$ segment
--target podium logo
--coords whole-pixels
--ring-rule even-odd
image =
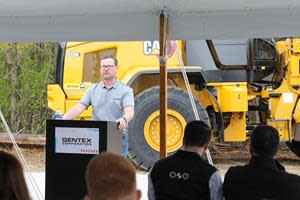
[[[92,145],[92,141],[91,140],[93,139],[89,138],[81,138],[67,137],[63,137],[62,140],[62,144],[65,145],[83,145],[88,146]]]

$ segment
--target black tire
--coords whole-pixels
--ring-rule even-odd
[[[300,142],[294,141],[296,140],[292,140],[292,142],[288,142],[286,143],[289,148],[293,153],[299,157],[300,157]]]
[[[150,147],[145,139],[144,134],[144,125],[147,119],[151,114],[159,109],[159,87],[154,87],[146,90],[140,93],[135,99],[135,116],[133,120],[129,126],[129,157],[133,160],[135,164],[139,166],[145,170],[149,170],[158,159],[159,161],[159,152]],[[188,93],[182,89],[174,87],[170,87],[168,90],[168,108],[172,109],[178,112],[185,118],[186,122],[190,121],[195,120],[195,118],[189,98]],[[204,121],[209,125],[209,118],[207,113],[203,106],[197,101],[196,104],[200,119]]]
[[[288,142],[286,143],[289,148],[293,153],[299,157],[300,157],[300,142],[298,141],[292,140],[292,142]],[[295,136],[298,134],[300,134],[299,132],[300,130],[300,123],[293,123],[292,129],[294,132]]]

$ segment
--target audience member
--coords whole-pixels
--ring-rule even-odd
[[[28,191],[24,176],[23,168],[21,164],[17,158],[12,154],[2,150],[0,150],[0,199],[3,200],[30,200],[29,192]]]
[[[155,163],[149,176],[148,193],[149,200],[200,200],[220,200],[223,198],[222,193],[222,182],[219,173],[216,168],[212,166],[202,159],[201,155],[207,150],[211,137],[211,131],[207,124],[201,121],[192,121],[187,124],[184,132],[183,145],[182,149],[170,156]]]
[[[238,200],[243,199],[260,200],[264,199],[265,200],[283,200],[287,199],[292,200],[300,200],[300,178],[299,176],[287,173],[282,165],[278,161],[274,159],[277,153],[279,146],[279,133],[275,128],[265,125],[260,125],[255,128],[250,138],[250,149],[251,159],[248,165],[242,166],[231,167],[226,174],[223,187],[225,200]]]
[[[93,158],[89,163],[87,167],[86,174],[87,194],[84,200],[137,200],[141,198],[141,193],[136,187],[136,172],[134,167],[127,159],[123,157],[109,152],[105,152],[98,155]]]

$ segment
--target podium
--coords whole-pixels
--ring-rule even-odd
[[[85,174],[86,166],[92,157],[102,152],[107,151],[121,154],[121,148],[122,136],[117,127],[117,123],[113,122],[95,121],[62,120],[47,120],[46,125],[46,176],[45,199],[48,200],[82,200],[86,193]]]

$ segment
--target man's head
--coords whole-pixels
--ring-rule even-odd
[[[102,75],[103,79],[109,81],[115,79],[118,67],[118,63],[117,59],[112,56],[108,56],[101,58],[100,63],[100,71]]]
[[[187,147],[195,147],[202,148],[203,146],[204,150],[206,150],[210,141],[211,137],[211,131],[210,129],[206,123],[202,121],[192,121],[188,123],[185,128],[183,140],[183,145]]]
[[[87,191],[88,193],[85,200],[135,200],[140,199],[141,195],[140,191],[136,189],[136,174],[135,169],[131,163],[125,158],[121,156],[111,153],[105,152],[107,153],[102,153],[94,157],[89,163],[86,170],[86,177]]]
[[[252,134],[250,137],[250,152],[252,156],[260,156],[271,157],[273,158],[277,153],[279,145],[279,136],[278,132],[274,127],[265,125],[259,125],[254,129]]]

